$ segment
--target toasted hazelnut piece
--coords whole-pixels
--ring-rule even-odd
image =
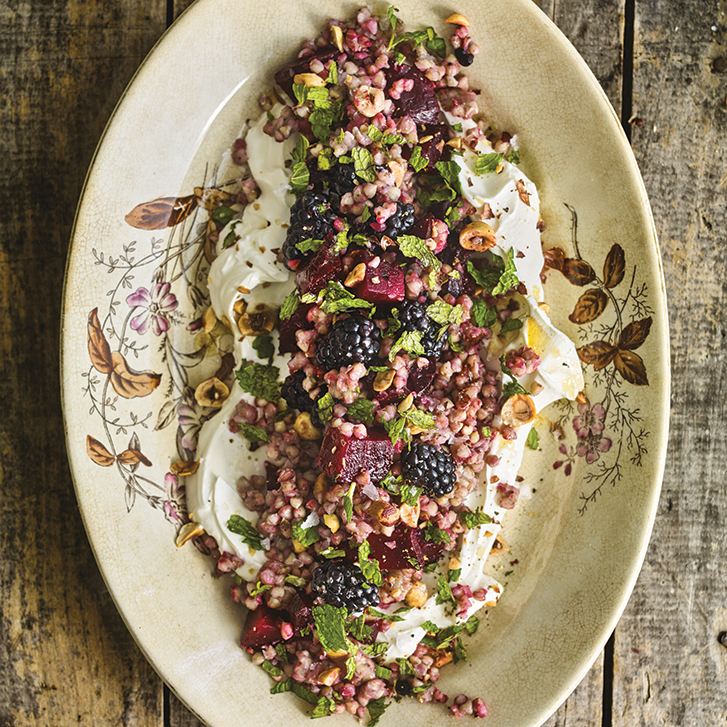
[[[589,402],[588,398],[587,397],[584,392],[580,391],[576,397],[576,401],[580,404],[588,404]]]
[[[507,425],[515,428],[523,425],[532,422],[535,417],[536,412],[534,402],[530,396],[523,394],[515,394],[508,399],[503,405],[501,415],[503,422]]]
[[[301,84],[310,87],[322,87],[326,85],[326,83],[321,77],[314,73],[310,73],[307,72],[294,75],[293,82],[296,84]]]
[[[246,312],[248,305],[247,301],[243,298],[239,298],[234,301],[233,306],[233,311],[236,316],[242,316]]]
[[[373,387],[375,391],[380,392],[387,390],[391,385],[395,378],[395,372],[392,368],[387,370],[378,372],[374,380]]]
[[[177,476],[187,476],[196,473],[199,467],[199,460],[189,460],[185,461],[181,460],[171,464],[170,471]]]
[[[203,528],[199,523],[193,522],[188,522],[181,527],[175,539],[175,544],[177,547],[181,547],[191,539],[200,535],[205,532]]]
[[[340,649],[333,651],[327,651],[326,654],[329,658],[334,659],[340,659],[348,656],[349,652]]]
[[[320,439],[322,435],[322,430],[315,427],[312,423],[310,412],[303,412],[298,415],[294,424],[294,429],[301,439],[314,441]]]
[[[454,13],[447,18],[445,22],[449,24],[455,24],[467,27],[469,26],[469,22],[467,18],[462,15],[458,13]]]
[[[405,167],[397,161],[391,161],[387,164],[389,168],[394,175],[395,186],[400,188],[404,178],[405,172]]]
[[[314,484],[313,489],[313,493],[316,498],[322,497],[328,490],[331,483],[329,476],[322,472],[317,478]]]
[[[195,391],[195,399],[200,406],[212,408],[220,408],[229,395],[229,388],[215,376],[199,384]]]
[[[319,674],[318,679],[318,683],[331,687],[339,681],[340,673],[341,671],[339,667],[334,667],[324,671]]]
[[[366,85],[362,85],[355,90],[353,96],[354,105],[360,113],[368,118],[374,117],[384,109],[386,102],[386,98],[383,91],[378,88]]]
[[[418,139],[418,143],[421,144],[426,143],[430,141],[434,138],[433,135],[428,135]]]
[[[212,306],[209,306],[203,315],[203,328],[204,332],[209,333],[213,330],[216,325],[218,320],[214,310]]]
[[[497,605],[497,601],[486,601],[484,604],[484,606],[490,607],[494,607]]]
[[[456,556],[452,556],[449,561],[448,566],[448,570],[456,570],[460,568],[461,566],[461,561]]]
[[[518,195],[521,200],[525,205],[530,206],[530,194],[526,189],[524,180],[521,179],[516,182],[516,188],[518,191]]]
[[[417,526],[420,513],[420,505],[418,501],[415,507],[404,503],[400,507],[400,520],[410,527],[413,528]]]
[[[332,41],[336,48],[342,53],[344,52],[343,43],[343,34],[342,29],[338,26],[333,25],[330,29]]]
[[[301,542],[296,539],[293,538],[292,541],[293,548],[295,553],[301,553],[306,550],[307,546],[303,545]]]
[[[369,512],[379,523],[383,527],[390,527],[394,525],[399,521],[400,517],[399,509],[395,504],[382,501],[377,501],[370,506]]]
[[[499,533],[496,537],[490,552],[493,554],[496,553],[505,553],[509,551],[509,547]]]
[[[366,267],[365,263],[359,263],[353,268],[344,281],[344,285],[347,287],[351,287],[364,280],[366,272]]]
[[[258,335],[269,333],[274,329],[277,315],[276,311],[268,307],[263,304],[259,304],[254,311],[250,312],[248,308],[238,319],[238,329],[243,336]]]
[[[402,414],[410,409],[413,405],[414,396],[413,393],[409,393],[400,403],[397,408],[398,413]]]
[[[483,252],[493,247],[496,243],[496,235],[492,227],[485,222],[475,221],[467,225],[460,233],[459,241],[463,248],[479,252]]]
[[[428,591],[425,583],[421,581],[416,581],[411,587],[407,593],[405,599],[406,604],[413,608],[417,608],[423,606],[426,602],[428,598]]]
[[[550,313],[550,308],[548,304],[544,302],[542,302],[538,304],[538,308],[543,311],[546,315]]]
[[[339,518],[334,514],[323,514],[323,520],[326,526],[334,533],[335,533],[339,530],[340,524]]]
[[[252,291],[250,289],[244,286],[241,285],[236,288],[237,292],[238,292],[244,295],[248,294]]]
[[[451,662],[453,659],[453,652],[444,652],[439,655],[435,660],[433,665],[436,667],[440,667],[446,664]]]
[[[425,430],[420,428],[416,426],[409,426],[409,432],[410,436],[415,436],[425,431]]]
[[[446,144],[457,150],[461,150],[463,146],[463,141],[462,137],[457,136],[447,141]]]

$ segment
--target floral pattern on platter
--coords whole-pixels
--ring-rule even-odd
[[[592,402],[582,393],[575,402],[564,400],[555,404],[562,414],[551,424],[551,431],[559,442],[558,450],[561,456],[553,465],[554,471],[562,468],[566,476],[571,475],[576,458],[584,458],[587,468],[583,477],[584,484],[590,485],[590,492],[581,492],[579,512],[584,515],[589,505],[597,499],[606,484],[616,485],[623,477],[623,457],[629,457],[631,464],[640,467],[648,450],[646,443],[651,433],[643,426],[643,414],[629,399],[628,386],[649,386],[645,361],[635,351],[643,345],[651,330],[653,310],[648,302],[648,289],[645,283],[637,283],[636,266],[631,270],[630,280],[626,278],[626,257],[623,248],[616,242],[606,255],[600,278],[593,266],[581,256],[577,234],[577,212],[566,204],[572,218],[572,242],[576,257],[568,257],[562,248],[555,247],[545,251],[545,268],[558,271],[573,285],[585,288],[568,319],[580,327],[579,338],[587,343],[577,348],[578,356],[586,366],[592,367],[593,374],[589,379],[590,389],[598,391],[599,401]],[[570,427],[576,434],[576,443],[568,443],[566,432]],[[601,316],[607,311],[611,313],[606,323]]]
[[[159,230],[173,228],[166,241],[150,238],[146,255],[138,252],[139,241],[128,242],[118,258],[93,249],[94,264],[104,269],[115,280],[102,313],[97,306],[88,314],[87,333],[90,368],[81,375],[87,380],[82,392],[90,401],[90,414],[98,417],[99,431],[86,436],[86,454],[100,467],[115,467],[124,485],[126,509],[130,512],[139,496],[161,512],[179,530],[188,520],[184,487],[177,472],[167,472],[162,483],[144,475],[142,468],[152,467],[141,440],[176,423],[177,456],[184,462],[193,459],[201,425],[217,411],[196,403],[193,382],[200,378],[198,370],[212,370],[223,381],[231,376],[233,362],[231,334],[221,323],[206,324],[202,317],[210,302],[205,283],[218,233],[235,211],[236,196],[214,186],[195,189],[194,194],[183,198],[161,198],[138,206],[125,217],[127,223],[138,230]],[[161,353],[162,371],[136,371],[128,362],[153,346]],[[155,410],[145,403],[163,383],[164,399]],[[145,282],[139,287],[133,285],[138,276]]]

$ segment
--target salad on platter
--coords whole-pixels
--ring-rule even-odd
[[[209,273],[210,305],[204,326],[226,325],[234,334],[235,380],[207,379],[196,388],[197,403],[220,411],[201,428],[194,465],[184,469],[190,523],[181,529],[178,544],[191,540],[217,559],[217,572],[233,574],[232,598],[248,607],[240,644],[273,679],[272,693],[291,692],[311,704],[313,718],[348,711],[375,724],[390,702],[406,698],[449,704],[451,715],[486,716],[484,700],[461,693],[452,700],[436,687],[442,666],[467,659],[467,640],[504,588],[485,568],[489,553],[504,546],[500,534],[504,516],[528,489],[518,474],[525,447],[533,444],[532,420],[553,400],[578,397],[584,382],[574,344],[551,323],[542,285],[543,259],[538,190],[521,170],[517,136],[493,128],[477,107],[478,94],[463,71],[480,53],[463,15],[446,18],[454,32],[447,42],[431,28],[407,32],[394,7],[381,19],[365,7],[350,21],[331,20],[319,37],[305,42],[295,62],[276,73],[270,92],[260,98],[261,118],[246,123],[217,174],[237,182],[235,202],[216,239],[216,255]]]

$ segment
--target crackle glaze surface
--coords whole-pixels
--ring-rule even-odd
[[[176,550],[173,536],[186,519],[183,482],[170,473],[170,463],[190,454],[190,440],[209,412],[195,407],[189,393],[223,354],[218,336],[194,328],[205,307],[210,232],[196,190],[212,188],[213,169],[247,117],[257,115],[256,100],[277,68],[295,55],[303,38],[313,36],[330,16],[347,17],[358,8],[351,2],[279,2],[272,20],[268,3],[233,0],[200,0],[180,18],[142,66],[111,121],[92,166],[77,217],[67,278],[63,327],[63,387],[68,446],[80,507],[101,569],[127,625],[154,666],[191,709],[212,726],[268,724],[272,708],[279,723],[305,724],[305,706],[290,695],[270,696],[270,679],[237,647],[245,611],[229,599],[229,583],[211,578],[211,564],[190,546]],[[518,134],[525,170],[540,188],[549,266],[546,294],[555,322],[576,341],[586,376],[585,403],[552,407],[537,422],[541,451],[530,452],[522,471],[535,496],[520,503],[504,532],[518,567],[506,579],[505,594],[471,643],[469,664],[446,670],[439,686],[447,693],[484,697],[491,727],[536,725],[545,720],[583,676],[616,623],[638,573],[650,533],[664,460],[669,396],[667,320],[658,250],[648,205],[635,163],[616,119],[597,83],[572,47],[528,0],[469,0],[458,4],[483,52],[468,73],[482,91],[480,107],[497,126]],[[399,2],[400,15],[411,29],[428,24],[447,37],[442,19],[454,10],[423,2]],[[440,708],[405,701],[389,710],[385,718],[434,726],[444,717]]]

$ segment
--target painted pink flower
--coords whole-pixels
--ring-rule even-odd
[[[573,421],[573,426],[577,434],[580,439],[586,439],[600,435],[604,431],[606,411],[599,402],[591,406],[586,402],[578,405],[580,416],[575,417]]]
[[[168,282],[154,284],[151,289],[141,288],[127,297],[127,304],[133,309],[140,308],[141,312],[132,318],[130,324],[132,329],[143,335],[151,326],[154,334],[158,336],[169,330],[170,324],[169,314],[179,306],[175,295],[169,292],[171,287]]]
[[[181,443],[184,448],[193,453],[197,447],[198,436],[205,419],[202,409],[195,403],[194,407],[186,404],[180,405],[178,411],[179,431],[181,435]]]
[[[612,445],[612,440],[608,437],[601,437],[599,433],[595,435],[591,435],[587,438],[580,441],[577,447],[577,455],[585,458],[589,465],[599,459],[601,453],[609,451]]]
[[[165,475],[165,491],[166,499],[163,504],[163,509],[166,519],[178,528],[182,525],[188,522],[188,517],[185,511],[184,501],[185,497],[185,487],[179,483],[179,477],[170,472]]]

